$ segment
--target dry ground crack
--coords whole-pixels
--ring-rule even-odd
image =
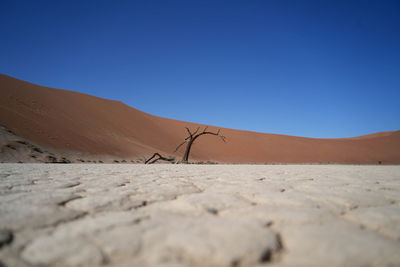
[[[7,266],[228,266],[262,266],[271,264],[279,266],[400,266],[400,166],[294,166],[186,165],[135,165],[75,164],[68,165],[22,164],[1,164],[0,169],[0,264]]]

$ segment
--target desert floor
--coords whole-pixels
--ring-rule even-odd
[[[233,266],[400,266],[400,166],[281,165],[262,166],[258,165],[144,165],[122,164],[0,164],[0,266]]]

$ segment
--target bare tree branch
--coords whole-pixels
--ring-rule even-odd
[[[199,126],[193,134],[194,135],[199,131],[200,127]]]
[[[185,141],[180,144],[175,150],[174,152],[177,152],[180,147],[184,144],[188,142],[187,141],[185,138]]]
[[[185,127],[189,134],[189,136],[185,138],[183,142],[175,149],[175,152],[179,150],[179,149],[183,144],[187,143],[186,149],[184,155],[182,159],[182,162],[188,162],[190,151],[192,145],[197,138],[203,135],[214,135],[220,137],[223,142],[226,142],[226,137],[220,134],[220,129],[216,132],[207,131],[208,127],[207,125],[202,132],[199,133],[200,127],[197,128],[195,132],[192,133],[188,127]]]
[[[207,131],[209,126],[206,126],[200,133],[200,127],[196,127],[198,128],[192,133],[192,131],[187,127],[185,127],[185,128],[189,135],[184,140],[184,141],[177,146],[174,152],[177,152],[180,148],[182,146],[187,143],[185,152],[181,161],[181,163],[188,163],[189,156],[191,148],[191,147],[196,139],[203,135],[212,135],[217,136],[224,142],[226,142],[226,137],[220,134],[221,130],[219,128],[217,132]],[[158,161],[159,160],[169,161],[171,162],[175,161],[175,158],[168,158],[164,157],[158,153],[154,153],[149,159],[145,160],[145,164],[152,164]]]
[[[154,153],[149,159],[145,160],[145,164],[146,164],[152,160],[158,153]]]
[[[224,136],[220,136],[221,140],[226,143],[226,137]]]
[[[164,157],[158,153],[157,152],[153,154],[152,157],[151,157],[145,161],[145,164],[152,164],[158,161],[158,160],[162,160],[172,162],[176,159],[174,158],[168,158]]]
[[[190,137],[192,137],[193,136],[189,128],[187,127],[185,127],[187,131],[188,132]]]

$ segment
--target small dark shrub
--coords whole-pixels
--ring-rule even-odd
[[[16,150],[15,146],[14,146],[11,144],[8,144],[4,145],[4,146],[10,149]]]
[[[22,142],[18,142],[27,146],[33,151],[40,153],[44,153],[43,152],[40,148],[36,147],[36,146],[24,141],[20,141]]]
[[[15,135],[15,134],[12,130],[8,129],[6,129],[7,132],[12,134]]]
[[[60,162],[61,163],[71,163],[71,161],[64,157],[63,157]]]
[[[39,153],[43,153],[43,152],[40,148],[36,147],[31,148],[34,149],[32,150]]]
[[[53,156],[49,155],[46,157],[46,158],[47,161],[45,162],[50,163],[57,163],[57,158]]]
[[[20,140],[15,141],[17,142],[24,145],[28,145],[28,143],[26,141]]]

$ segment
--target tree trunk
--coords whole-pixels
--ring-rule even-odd
[[[182,160],[182,163],[188,163],[189,159],[189,155],[190,153],[191,147],[195,139],[191,139],[188,143],[186,147],[185,153]]]
[[[191,147],[196,139],[200,136],[210,134],[208,135],[213,135],[217,136],[221,138],[221,140],[225,142],[226,137],[222,135],[220,135],[220,131],[219,129],[216,133],[208,131],[207,130],[208,127],[205,127],[205,128],[202,132],[198,133],[198,132],[200,128],[199,126],[196,131],[193,133],[191,132],[189,128],[185,127],[189,135],[175,150],[175,153],[183,144],[187,143],[185,152],[184,154],[181,162],[184,163],[188,163]]]

